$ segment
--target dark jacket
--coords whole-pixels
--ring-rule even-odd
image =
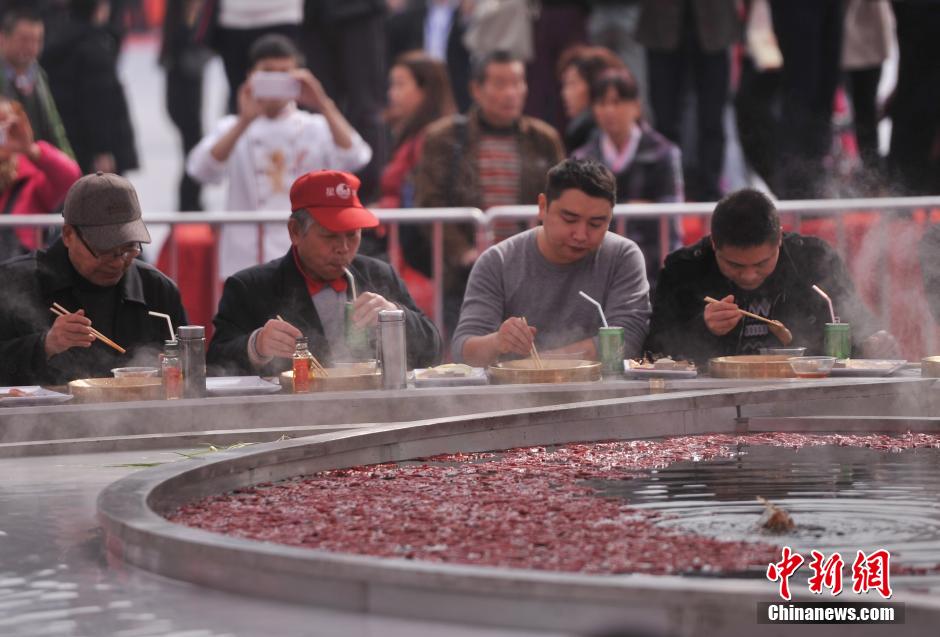
[[[739,40],[742,30],[741,20],[738,13],[736,0],[643,0],[642,11],[637,29],[636,40],[649,49],[660,51],[673,51],[679,48],[681,32],[685,23],[693,23],[701,47],[705,52],[714,53],[727,48]],[[686,15],[685,11],[691,11],[691,15]]]
[[[414,50],[425,48],[425,28],[428,11],[428,0],[409,0],[403,10],[390,12],[386,17],[385,29],[386,35],[386,64],[389,69],[401,54]],[[459,112],[467,111],[472,102],[469,90],[470,78],[470,55],[463,41],[466,26],[458,6],[451,22],[446,45],[445,60],[455,103]]]
[[[0,307],[0,381],[4,384],[62,384],[78,378],[110,377],[112,368],[137,364],[154,365],[168,335],[165,321],[149,316],[148,310],[169,314],[175,326],[186,324],[187,320],[176,285],[152,266],[136,259],[115,289],[114,316],[99,316],[89,310],[83,300],[88,283],[81,278],[69,261],[67,250],[60,239],[46,249],[0,263],[0,278],[4,283],[4,300]],[[47,360],[44,351],[44,338],[56,317],[49,309],[56,302],[73,312],[84,307],[94,327],[127,350],[124,356],[97,340],[88,348],[72,348]]]
[[[852,326],[853,347],[858,347],[863,340],[877,330],[873,317],[859,298],[843,262],[833,248],[819,238],[785,232],[776,268],[762,286],[771,301],[769,317],[783,322],[793,334],[792,346],[805,346],[808,354],[822,354],[825,323],[830,322],[828,306],[810,287],[815,284],[830,295],[837,316]],[[654,298],[650,329],[646,346],[647,351],[693,360],[704,365],[709,358],[739,353],[744,320],[725,336],[714,336],[704,324],[704,297],[722,298],[729,294],[739,295],[741,291],[720,272],[710,238],[706,237],[696,244],[676,251],[667,257]]]
[[[572,154],[588,142],[597,130],[597,125],[593,115],[592,109],[588,107],[569,120],[564,132],[564,144],[569,154]]]
[[[304,24],[332,25],[356,19],[362,19],[367,16],[382,15],[386,10],[385,0],[304,0]]]
[[[0,93],[9,98],[20,102],[28,116],[36,140],[43,140],[48,142],[70,157],[74,158],[74,153],[68,138],[49,85],[49,80],[44,70],[39,65],[35,63],[36,82],[33,92],[26,96],[9,80],[5,61],[0,58]]]
[[[215,373],[255,374],[259,371],[252,366],[247,353],[247,345],[251,333],[279,314],[308,336],[310,352],[328,366],[331,357],[330,346],[324,335],[323,328],[302,276],[295,264],[292,253],[288,252],[287,256],[238,272],[226,280],[218,311],[214,319],[215,333],[208,350],[208,362]],[[408,368],[432,366],[439,360],[441,341],[436,327],[416,306],[403,283],[388,264],[360,254],[349,266],[358,285],[359,292],[375,292],[404,309]],[[260,371],[265,375],[274,375],[291,367],[288,359],[276,358]]]
[[[678,147],[641,120],[639,124],[642,133],[635,157],[623,170],[615,173],[617,202],[622,203],[645,201],[660,203],[680,202],[684,200],[684,181],[682,168],[681,153]],[[629,220],[626,234],[639,245],[644,255],[648,278],[653,290],[657,284],[659,268],[662,261],[660,243],[660,222],[658,218],[650,217]],[[601,145],[602,132],[596,128],[587,143],[572,154],[576,158],[589,158],[606,165]],[[674,218],[669,227],[669,249],[677,248],[680,244],[678,219]]]
[[[50,87],[77,160],[84,172],[93,172],[93,157],[103,154],[113,154],[118,174],[139,168],[135,138],[124,90],[117,73],[119,43],[116,35],[104,27],[78,22],[71,22],[64,27],[54,43],[50,43],[43,55],[43,65],[49,78]]]
[[[641,120],[639,124],[642,133],[635,157],[625,169],[615,174],[617,190],[617,202],[646,201],[660,203],[681,202],[684,198],[684,184],[680,151],[678,147]],[[572,155],[577,158],[589,158],[606,164],[601,147],[602,132],[596,128],[586,144],[576,150]]]

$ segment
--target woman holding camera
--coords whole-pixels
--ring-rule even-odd
[[[0,95],[0,214],[7,215],[40,214],[53,212],[62,202],[69,188],[80,176],[80,170],[76,162],[47,142],[34,140],[33,131],[28,118],[20,104]],[[41,231],[33,228],[0,228],[0,262],[40,247]]]

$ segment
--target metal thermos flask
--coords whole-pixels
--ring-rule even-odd
[[[402,389],[407,387],[405,322],[403,310],[382,310],[378,314],[379,337],[381,348],[381,355],[383,374],[383,385],[385,389]]]
[[[183,398],[189,398],[205,397],[206,393],[206,363],[205,330],[204,326],[191,325],[178,327],[178,338],[180,346],[180,355],[183,372]]]

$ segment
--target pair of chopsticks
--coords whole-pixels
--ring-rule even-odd
[[[91,326],[89,329],[93,336],[105,344],[111,347],[120,353],[125,354],[126,350]],[[58,303],[53,303],[53,306],[48,309],[58,316],[73,314]]]
[[[738,312],[742,315],[776,326],[782,326],[781,322],[776,320],[770,319],[738,308]],[[719,303],[721,302],[707,295],[704,300],[708,303]]]
[[[544,365],[533,340],[530,349],[530,354],[534,361],[537,369],[544,369]],[[523,317],[523,322],[526,328],[528,328],[527,318]]]
[[[314,375],[320,375],[323,377],[329,377],[329,374],[326,369],[312,353],[311,354]],[[283,322],[287,323],[288,322],[279,315],[276,315],[276,319]]]

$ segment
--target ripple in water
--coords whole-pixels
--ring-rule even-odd
[[[634,507],[663,513],[660,524],[725,540],[761,540],[793,548],[808,558],[813,548],[828,555],[838,550],[849,565],[859,549],[867,552],[884,547],[892,553],[892,563],[915,567],[935,567],[940,561],[940,449],[910,449],[895,453],[852,447],[820,446],[795,449],[760,445],[743,448],[735,457],[699,462],[682,462],[629,481],[591,481],[604,496],[625,498]],[[769,535],[756,527],[764,509],[757,499],[760,495],[789,512],[797,526],[793,532]]]

